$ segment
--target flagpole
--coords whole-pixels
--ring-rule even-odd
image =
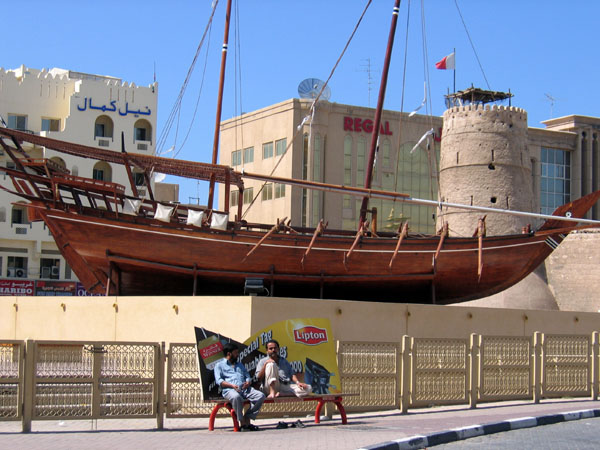
[[[455,47],[453,51],[454,53],[454,71],[453,69],[454,80],[453,93],[456,93],[456,50]]]

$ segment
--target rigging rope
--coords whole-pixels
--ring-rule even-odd
[[[468,30],[460,9],[457,0],[454,0],[457,10],[463,24],[464,28],[476,58],[486,83],[488,90],[491,90],[491,88],[488,81],[484,71],[476,50]]]
[[[237,139],[237,130],[240,129],[242,169],[245,164],[244,146],[243,125],[242,86],[241,57],[241,41],[239,21],[239,2],[235,2],[235,22],[234,26],[235,30],[235,47],[236,52],[234,60],[234,71],[235,75],[234,88],[234,114],[236,123],[234,127],[234,138],[235,150],[238,150]],[[239,115],[238,112],[238,99],[239,101]]]
[[[310,113],[314,118],[315,108],[317,102],[321,96],[333,75],[350,44],[368,9],[372,2],[372,0],[368,0],[366,5],[348,40],[345,46],[333,67],[328,77],[324,83],[320,91],[309,108]],[[276,170],[294,141],[300,132],[302,127],[298,125],[297,129],[289,143],[288,142],[285,149],[269,175],[271,177]],[[255,196],[242,215],[242,220],[254,204],[264,188],[267,182],[264,182],[258,192]],[[306,121],[305,117],[301,125]]]
[[[176,118],[177,118],[176,136],[175,142],[177,138],[181,109],[181,105],[185,92],[201,50],[204,44],[204,40],[211,29],[213,19],[219,0],[214,0],[211,13],[200,42],[181,88],[179,94],[169,115],[166,121],[160,136],[157,141],[156,149],[158,154],[160,155]]]

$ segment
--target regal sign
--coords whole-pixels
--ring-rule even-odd
[[[362,118],[345,116],[344,119],[344,131],[363,132],[368,133],[372,133],[374,125],[372,119],[366,119]],[[390,128],[389,121],[385,121],[380,123],[380,135],[387,135],[391,136],[393,134]]]

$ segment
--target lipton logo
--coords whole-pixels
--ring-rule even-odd
[[[327,330],[318,328],[313,326],[306,326],[299,329],[294,329],[294,338],[295,342],[301,343],[307,345],[317,345],[323,343],[328,342],[327,334]]]
[[[200,353],[202,358],[205,359],[209,358],[214,355],[218,353],[223,351],[223,347],[221,343],[217,342],[212,344],[207,347],[200,349]]]

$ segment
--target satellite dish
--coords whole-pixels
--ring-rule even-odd
[[[154,175],[154,181],[159,183],[163,181],[166,177],[166,174],[161,173],[157,172],[155,172]]]
[[[298,87],[298,91],[300,98],[307,99],[315,99],[321,91],[325,84],[322,80],[315,78],[307,78],[300,83]],[[321,95],[320,100],[328,100],[331,96],[331,91],[329,86],[325,86]]]

